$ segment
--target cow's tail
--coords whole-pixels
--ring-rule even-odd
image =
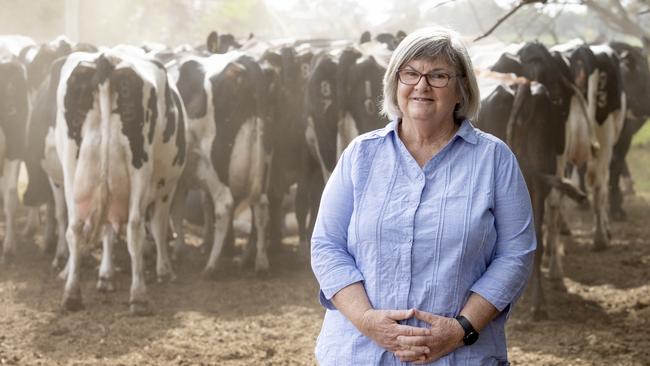
[[[565,178],[561,178],[555,175],[543,174],[538,174],[538,177],[549,187],[557,190],[573,200],[580,204],[588,203],[588,198],[586,194],[577,186],[570,180]]]
[[[561,80],[564,85],[573,90],[574,95],[577,97],[579,104],[580,109],[587,122],[587,128],[591,149],[592,155],[597,156],[600,150],[600,145],[596,136],[595,130],[594,130],[597,123],[594,115],[593,118],[589,112],[589,103],[582,94],[582,91],[573,83],[566,78],[561,76]]]
[[[506,143],[510,146],[515,150],[515,131],[520,129],[521,126],[517,126],[521,121],[520,115],[522,112],[523,106],[525,101],[528,100],[531,93],[530,88],[530,82],[526,82],[517,85],[515,91],[515,96],[511,113],[507,124],[506,133]]]
[[[92,231],[89,237],[91,242],[96,241],[106,221],[109,201],[109,151],[111,138],[110,134],[111,98],[111,86],[109,81],[111,73],[115,68],[113,64],[105,55],[101,55],[97,60],[97,69],[93,82],[98,88],[98,93],[100,117],[100,123],[101,135],[99,160],[100,172],[100,184],[95,190],[93,199],[95,209],[92,219]]]

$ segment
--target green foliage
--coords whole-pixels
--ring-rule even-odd
[[[639,145],[633,145],[626,159],[627,160],[631,175],[634,181],[634,187],[636,192],[646,196],[650,197],[650,143],[643,146]],[[646,131],[650,131],[648,128]]]
[[[650,124],[647,120],[646,122],[642,128],[637,133],[633,138],[632,142],[632,146],[639,146],[650,147]]]

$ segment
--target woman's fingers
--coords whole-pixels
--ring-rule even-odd
[[[398,336],[397,338],[397,342],[401,345],[405,347],[412,346],[427,346],[431,341],[431,337],[425,336]]]
[[[426,359],[427,359],[427,357],[426,353],[409,350],[402,350],[395,352],[395,356],[399,358],[401,362],[407,362],[422,361]]]
[[[410,309],[408,310],[385,310],[385,313],[387,317],[395,321],[404,320],[411,318],[414,316],[414,309]]]
[[[414,314],[415,318],[428,323],[429,324],[433,324],[435,321],[437,316],[433,314],[415,309]]]
[[[421,345],[407,345],[405,346],[403,345],[400,347],[402,351],[406,351],[414,353],[419,355],[423,354],[427,354],[431,353],[429,347]]]
[[[397,332],[401,335],[408,336],[427,336],[431,335],[431,331],[427,328],[423,328],[404,325],[403,325],[397,324],[399,325],[396,325]]]

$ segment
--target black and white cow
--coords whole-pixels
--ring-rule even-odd
[[[232,34],[218,34],[215,30],[209,33],[206,41],[207,51],[214,54],[223,54],[229,51],[241,48],[242,46],[235,38]]]
[[[41,162],[45,155],[45,139],[48,129],[53,129],[56,116],[56,101],[49,87],[52,66],[57,59],[63,59],[72,52],[96,52],[97,48],[91,45],[82,43],[75,44],[63,37],[59,37],[51,42],[32,47],[27,53],[25,48],[22,53],[24,61],[27,65],[30,96],[32,111],[26,132],[24,161],[29,179],[27,189],[23,197],[23,204],[29,207],[27,223],[24,234],[28,235],[38,225],[39,207],[45,204],[47,208],[44,233],[44,242],[46,251],[56,248],[52,264],[54,268],[61,268],[68,254],[65,238],[65,229],[67,224],[63,197],[62,186],[57,187],[52,185],[42,167]],[[57,209],[56,199],[61,201]]]
[[[544,309],[544,300],[542,287],[541,262],[543,251],[543,236],[542,225],[544,214],[544,201],[550,192],[551,188],[544,180],[542,174],[555,174],[555,160],[553,154],[548,152],[554,147],[548,144],[554,142],[551,135],[545,129],[548,125],[545,112],[551,105],[549,96],[544,86],[538,83],[532,85],[526,81],[518,83],[500,85],[489,94],[484,97],[481,104],[480,114],[477,123],[477,127],[502,139],[510,146],[516,156],[527,184],[533,209],[538,246],[535,255],[535,262],[532,277],[530,281],[533,305],[532,310],[535,317]]]
[[[610,169],[609,192],[610,213],[615,218],[621,219],[626,217],[625,212],[622,207],[623,199],[620,186],[620,177],[627,169],[625,158],[630,148],[633,135],[639,130],[650,116],[650,70],[647,60],[647,56],[641,48],[632,46],[621,42],[611,42],[610,47],[615,51],[619,58],[624,90],[627,97],[627,110],[625,122],[617,143],[614,148]]]
[[[173,275],[167,254],[167,233],[169,209],[186,160],[185,123],[184,109],[174,85],[168,79],[165,69],[157,62],[115,50],[101,53],[72,53],[65,61],[55,64],[50,85],[56,88],[56,121],[54,133],[54,148],[46,146],[45,152],[56,153],[57,158],[49,158],[54,164],[45,168],[54,180],[60,175],[64,191],[69,223],[66,233],[70,253],[66,270],[66,281],[62,306],[69,311],[82,308],[80,285],[80,255],[100,234],[104,234],[104,249],[100,274],[100,283],[113,273],[101,273],[112,267],[110,254],[113,236],[125,227],[132,268],[130,308],[134,314],[145,314],[150,312],[146,294],[143,255],[145,232],[145,220],[148,218],[157,249],[157,273],[160,279]]]
[[[531,280],[532,312],[535,319],[547,318],[542,287],[541,265],[544,248],[542,225],[545,215],[545,201],[550,199],[556,191],[567,193],[573,198],[581,200],[585,197],[579,190],[562,179],[565,170],[558,168],[566,150],[575,150],[575,142],[566,135],[575,136],[568,126],[580,122],[583,126],[587,125],[587,103],[580,95],[574,96],[576,89],[570,85],[570,66],[558,55],[553,55],[540,43],[528,43],[519,48],[516,56],[505,52],[491,68],[492,72],[478,73],[483,97],[478,126],[504,139],[510,146],[517,156],[528,185],[532,201],[538,242],[533,273]],[[589,149],[589,140],[584,145]],[[498,77],[492,74],[499,72]]]
[[[308,248],[308,243],[324,185],[342,151],[357,135],[383,127],[387,122],[379,113],[379,105],[382,88],[382,79],[391,51],[385,44],[378,42],[365,42],[357,46],[323,52],[315,57],[312,66],[311,74],[308,84],[306,106],[307,120],[306,139],[312,161],[305,166],[298,186],[296,212],[302,249]],[[309,222],[305,219],[309,213]]]
[[[558,171],[563,171],[566,163],[572,163],[577,166],[586,163],[586,181],[595,218],[594,250],[602,250],[607,247],[609,240],[609,212],[608,207],[609,171],[615,145],[622,129],[626,110],[627,99],[623,86],[623,82],[618,58],[612,48],[606,45],[589,46],[578,44],[569,44],[568,47],[558,46],[553,48],[568,57],[570,70],[570,82],[574,84],[576,91],[574,97],[585,98],[587,108],[587,120],[571,124],[574,119],[570,118],[567,127],[567,147],[558,167]],[[561,259],[557,259],[563,254],[561,242],[549,244],[555,247],[557,256],[552,257],[550,273],[553,278],[562,278],[562,270]],[[551,225],[550,240],[555,241],[558,225]],[[552,210],[559,209],[559,204],[551,204]],[[584,156],[581,160],[575,156]],[[572,113],[573,117],[580,113]],[[585,144],[590,140],[590,145]]]
[[[256,235],[255,271],[259,273],[268,271],[269,265],[266,249],[266,225],[268,220],[267,175],[269,161],[265,118],[268,114],[266,101],[265,76],[259,65],[254,59],[239,52],[230,52],[207,57],[191,57],[180,64],[177,85],[188,112],[189,140],[189,159],[184,188],[200,188],[206,192],[212,207],[213,218],[205,218],[206,225],[213,225],[214,233],[210,255],[203,273],[210,275],[215,274],[226,236],[232,234],[232,218],[243,209],[252,208],[255,232],[263,234]],[[175,253],[180,253],[184,244],[183,237],[179,235],[175,249]],[[182,216],[174,214],[174,227],[181,227]]]
[[[6,224],[3,248],[0,258],[0,262],[9,261],[16,251],[16,242],[15,218],[18,202],[17,186],[20,163],[22,159],[24,147],[23,142],[29,115],[29,107],[27,77],[24,65],[18,61],[18,52],[24,47],[29,46],[31,40],[24,37],[14,36],[0,37],[0,167],[2,194]]]
[[[394,34],[385,32],[377,34],[374,38],[374,40],[385,45],[392,52],[406,36],[406,32],[399,30]],[[372,37],[370,31],[366,31],[362,33],[358,44],[363,44],[372,41]]]
[[[305,98],[307,83],[309,79],[312,56],[311,48],[303,47],[282,46],[278,49],[272,48],[266,51],[260,61],[275,69],[277,76],[275,87],[269,95],[269,105],[274,106],[269,117],[270,127],[267,132],[272,150],[272,156],[269,177],[268,195],[269,203],[269,248],[274,251],[279,250],[282,239],[282,230],[284,215],[282,208],[283,199],[289,192],[291,186],[299,182],[300,174],[309,160],[305,138]]]

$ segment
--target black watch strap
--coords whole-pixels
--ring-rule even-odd
[[[455,318],[459,323],[464,330],[465,334],[463,338],[463,343],[466,345],[470,345],[476,342],[479,336],[479,334],[474,328],[467,318],[461,315],[460,315]]]

